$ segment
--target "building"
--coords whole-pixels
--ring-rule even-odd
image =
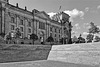
[[[63,37],[67,37],[69,36],[69,32],[67,35],[67,31],[66,33],[67,30],[69,30],[69,23],[65,23],[66,24],[59,23],[59,21],[54,20],[50,18],[48,14],[43,11],[39,11],[35,9],[31,11],[28,11],[26,6],[25,9],[19,7],[17,2],[16,6],[9,4],[9,0],[0,0],[0,33],[5,33],[6,35],[10,32],[15,32],[15,29],[18,28],[20,29],[21,33],[21,38],[25,38],[25,37],[29,38],[30,36],[30,34],[35,33],[39,38],[39,39],[43,38],[43,41],[47,41],[45,40],[51,35],[54,39],[56,41],[60,41],[58,40],[62,38],[63,35]],[[69,20],[69,16],[63,13],[60,14],[56,16],[62,15],[62,22],[65,22],[66,19],[68,20],[66,22],[70,21]],[[65,32],[64,28],[66,28],[66,31]],[[63,19],[64,17],[65,19]]]
[[[60,12],[58,13],[52,17],[51,18],[51,19],[56,21],[60,23],[61,24],[62,34],[61,33],[62,37],[62,38],[66,38],[67,44],[71,39],[71,34],[72,26],[70,21],[69,23],[69,18],[71,17],[67,14],[63,12]]]
[[[14,6],[8,3],[10,2],[7,0],[0,0],[0,4],[1,8],[0,9],[1,9],[0,14],[1,15],[0,18],[0,33],[5,33],[6,34],[10,32],[14,32],[16,28],[19,28],[20,29],[22,38],[27,37],[29,37],[27,36],[33,33],[33,17],[32,12],[28,11],[26,7],[25,8],[25,9],[20,8],[18,5],[18,4],[17,2],[16,6]]]
[[[35,24],[34,29],[34,33],[38,35],[39,38],[43,37],[44,41],[50,36],[52,36],[53,37],[55,41],[59,41],[59,40],[61,37],[61,24],[56,21],[50,19],[49,15],[47,14],[43,11],[40,12],[36,10],[32,11],[34,12],[34,26]]]

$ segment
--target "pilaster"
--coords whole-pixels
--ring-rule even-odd
[[[2,4],[2,29],[1,33],[5,33],[5,6],[4,8],[5,4],[3,2]]]

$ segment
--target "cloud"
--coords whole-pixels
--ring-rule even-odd
[[[88,29],[91,28],[90,23],[84,23],[83,25],[83,29],[84,28]]]
[[[57,13],[52,12],[47,14],[51,17],[55,15]]]
[[[79,23],[77,23],[74,25],[76,28],[76,29],[80,29]]]
[[[71,33],[72,37],[76,35],[78,32],[76,31],[72,31]]]
[[[100,30],[100,26],[96,26],[99,28]]]
[[[100,9],[100,5],[99,6],[98,4],[97,9]]]
[[[74,22],[73,21],[73,19],[79,16],[81,18],[83,18],[84,14],[84,12],[77,9],[72,9],[74,10],[69,11],[71,10],[65,10],[64,12],[68,14],[70,17],[70,21]]]
[[[94,36],[99,36],[100,38],[100,34],[94,34]]]
[[[89,7],[86,7],[85,10],[85,12],[88,12],[89,11]]]
[[[76,31],[72,31],[71,34],[73,35],[79,33]]]
[[[88,35],[90,33],[86,32],[83,32],[83,35]]]
[[[74,25],[77,26],[75,27],[79,26],[79,23],[78,23]]]

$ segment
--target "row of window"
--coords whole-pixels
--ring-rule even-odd
[[[50,29],[51,33],[53,30],[53,28],[51,26]],[[57,34],[57,29],[55,27],[55,31]],[[59,30],[59,34],[61,32],[60,28]]]
[[[39,29],[41,29],[45,30],[45,23],[41,22],[39,22]]]
[[[50,32],[50,36],[53,36],[52,32],[51,34]],[[55,37],[57,37],[57,34],[55,34]],[[59,35],[59,39],[61,36],[62,35]]]
[[[11,25],[11,30],[15,30],[15,25]],[[23,32],[24,32],[24,28],[22,27],[20,27],[20,31]],[[28,33],[31,33],[31,29],[29,27],[28,29]]]
[[[13,17],[11,17],[11,23],[15,23],[15,18]],[[24,21],[21,19],[19,24],[22,25],[24,25]],[[31,27],[31,22],[28,22],[28,26]]]

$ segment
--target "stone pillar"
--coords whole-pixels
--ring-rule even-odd
[[[46,29],[45,35],[46,33],[46,40],[48,36],[48,30],[47,19],[46,22],[45,27],[46,25],[45,29],[46,27],[45,31]]]
[[[2,33],[5,33],[5,13],[4,15],[5,11],[5,8],[2,7]]]
[[[2,31],[2,4],[0,2],[0,34]]]
[[[27,37],[27,21],[24,17],[25,20],[24,25],[24,36]]]

